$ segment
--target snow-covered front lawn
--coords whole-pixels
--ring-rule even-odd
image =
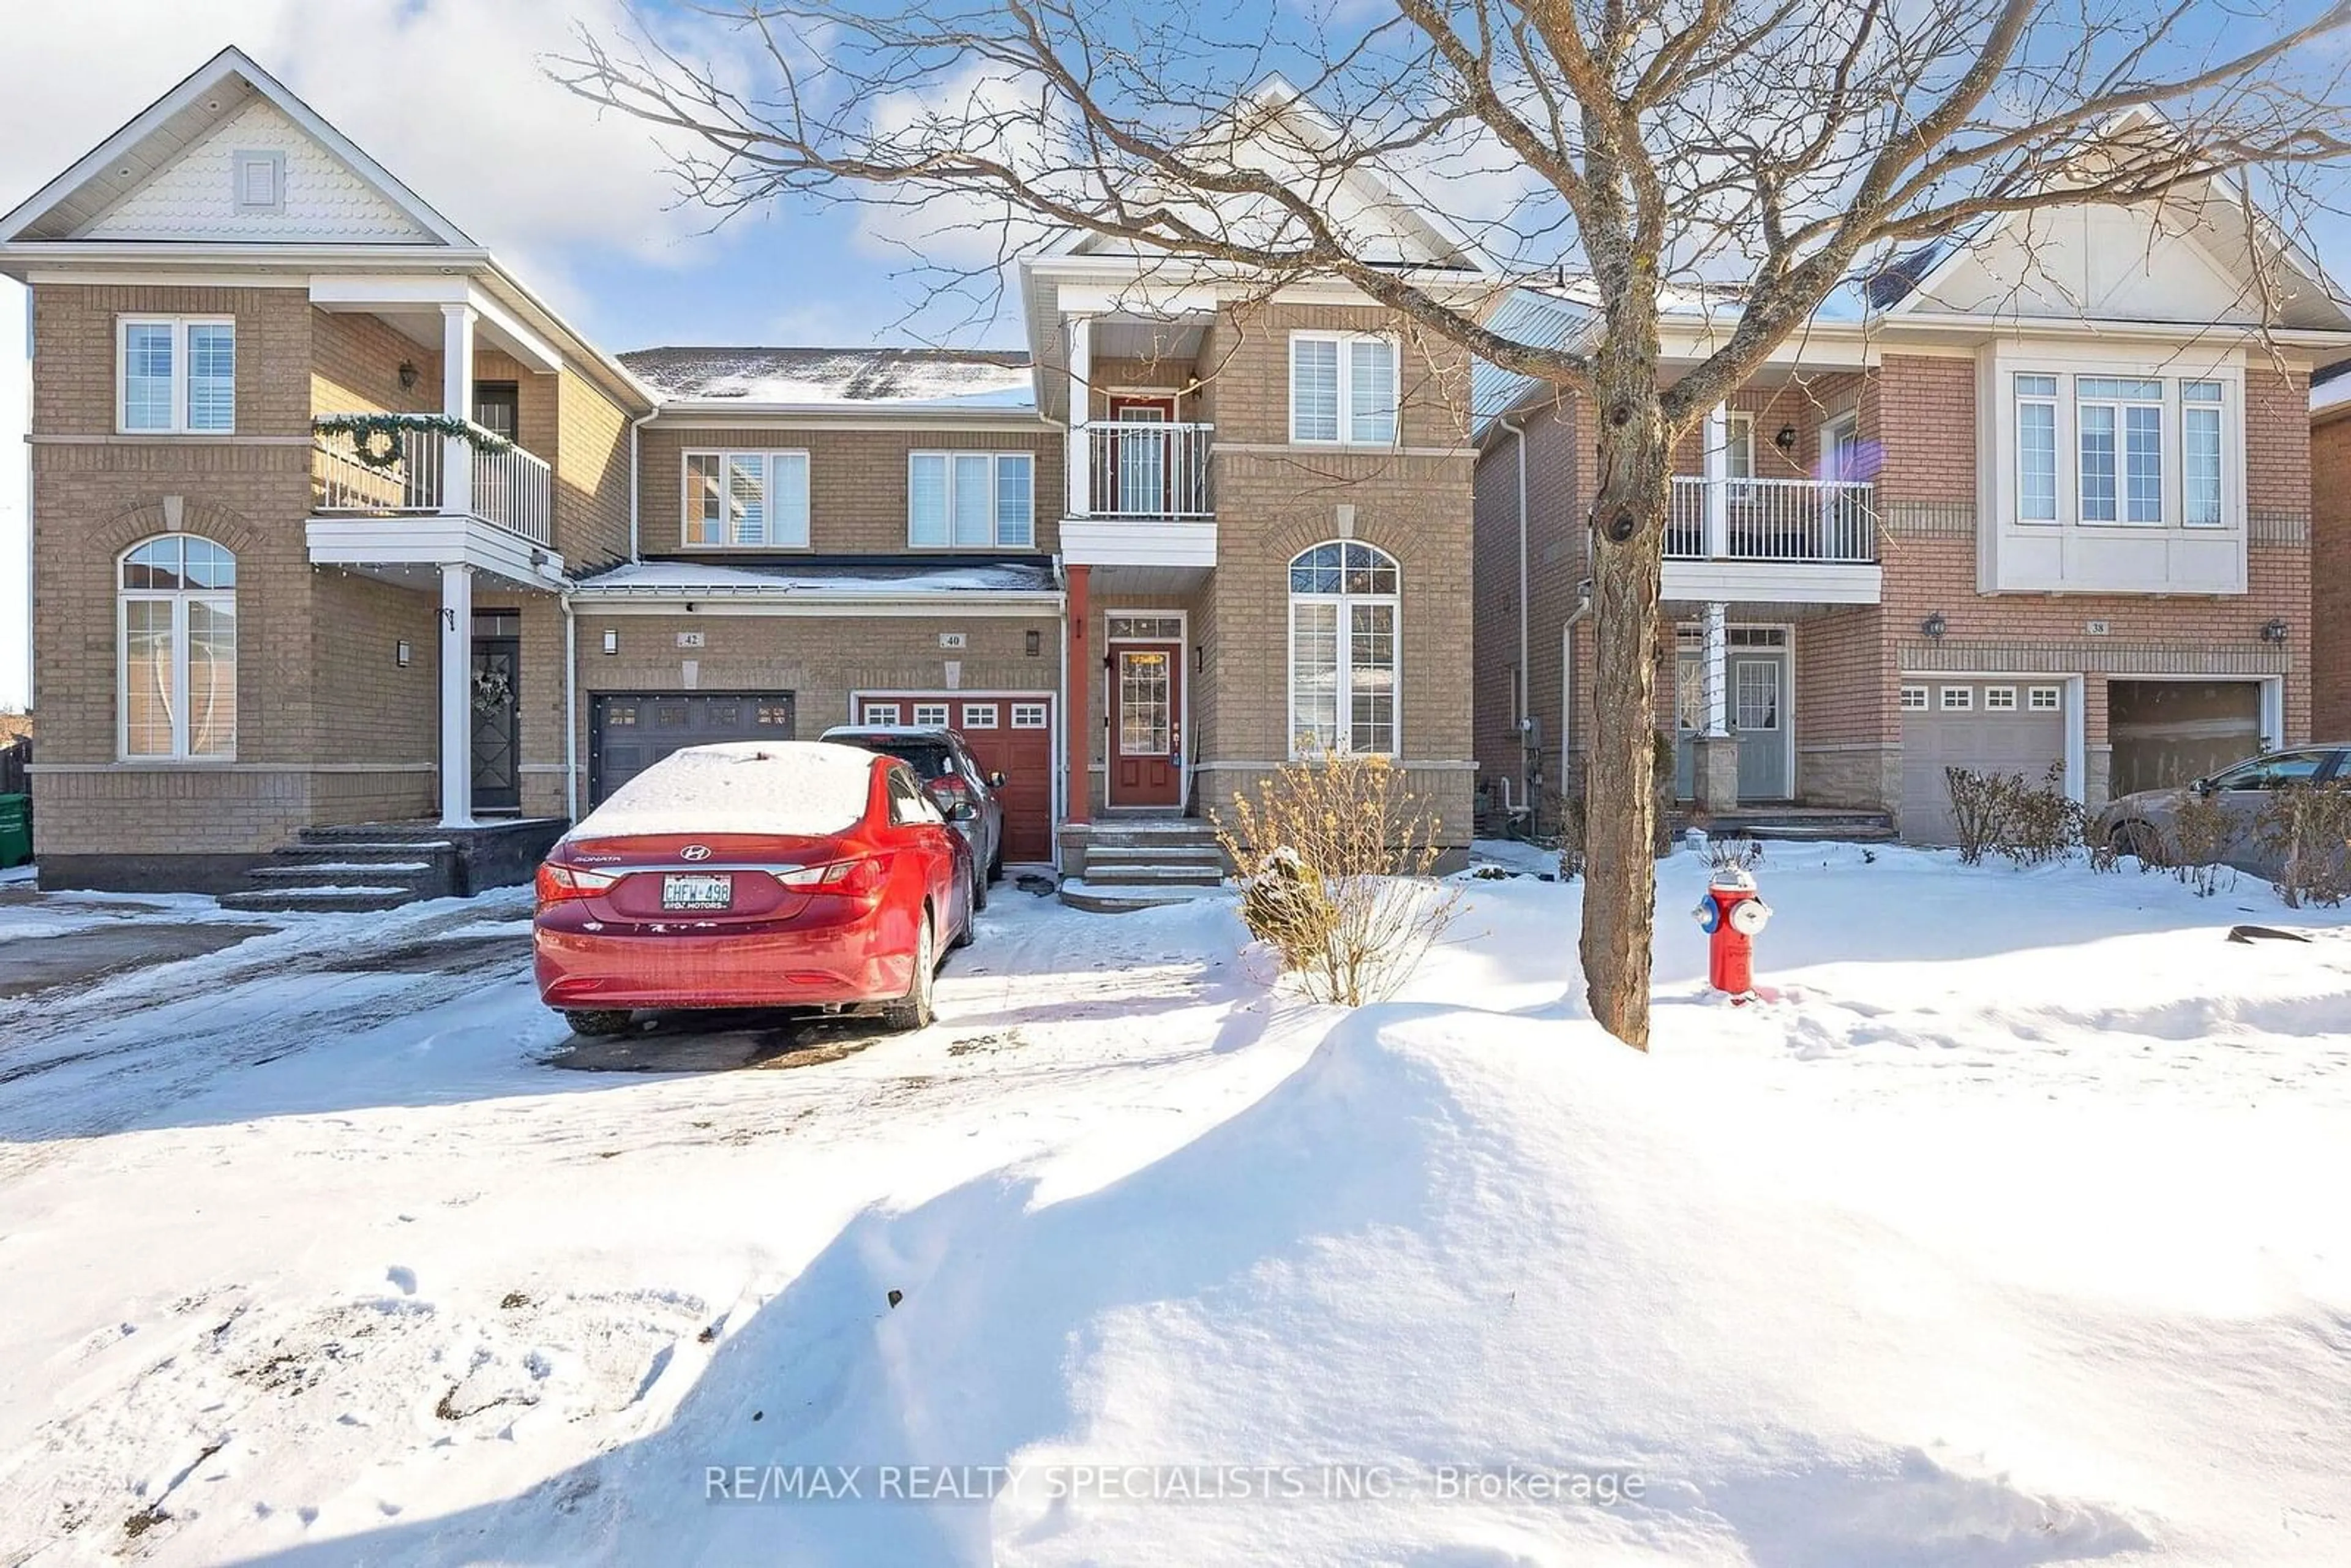
[[[1572,983],[1577,886],[1472,880],[1467,913],[1401,998],[1352,1013],[1299,1004],[1272,985],[1226,904],[1091,917],[1005,887],[940,983],[941,1023],[915,1037],[737,1018],[714,1036],[664,1024],[631,1060],[744,1067],[664,1073],[579,1071],[528,983],[523,894],[361,917],[311,916],[225,951],[0,1009],[0,1561],[984,1563],[2326,1563],[2351,1549],[2351,916],[2284,911],[2256,884],[2207,902],[2156,876],[1958,867],[1947,853],[1774,846],[1760,875],[1776,915],[1758,951],[1773,1001],[1738,1009],[1706,993],[1696,856],[1662,864],[1656,1051],[1636,1056],[1584,1019]],[[2225,939],[2238,921],[2306,932],[2310,942]]]

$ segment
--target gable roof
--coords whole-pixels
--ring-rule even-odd
[[[0,242],[212,238],[183,214],[176,218],[151,206],[144,215],[155,227],[144,229],[114,221],[161,179],[207,150],[225,158],[225,129],[251,129],[266,151],[271,138],[285,141],[281,126],[298,132],[323,153],[322,163],[347,177],[344,209],[364,215],[343,234],[329,233],[326,242],[402,243],[474,248],[475,240],[393,176],[240,49],[225,47],[0,221]],[[281,232],[258,237],[296,238]]]

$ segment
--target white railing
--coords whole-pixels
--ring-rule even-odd
[[[1202,518],[1212,517],[1208,459],[1214,427],[1208,423],[1110,423],[1087,424],[1085,434],[1089,445],[1087,514],[1099,517]]]
[[[544,548],[551,545],[551,472],[547,462],[517,446],[487,452],[423,423],[391,433],[398,453],[390,464],[379,466],[358,460],[355,437],[341,430],[314,430],[314,510],[321,515],[386,517],[455,513],[472,516]],[[453,460],[464,465],[458,484],[444,484]]]
[[[1867,482],[1783,479],[1737,479],[1719,482],[1723,502],[1719,537],[1708,539],[1708,479],[1681,475],[1674,477],[1664,552],[1667,559],[1752,560],[1837,564],[1875,564],[1877,560],[1877,528],[1872,485]]]

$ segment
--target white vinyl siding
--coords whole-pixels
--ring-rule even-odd
[[[911,546],[926,548],[1028,549],[1034,546],[1034,460],[1028,453],[917,452],[910,454],[908,472],[908,539]]]
[[[689,452],[684,455],[685,492],[682,539],[686,548],[742,549],[805,549],[810,538],[810,458],[804,450]]]
[[[233,319],[162,317],[118,319],[118,427],[124,434],[234,434],[235,424],[235,329]]]
[[[1301,332],[1290,337],[1290,439],[1295,444],[1393,445],[1396,440],[1399,362],[1395,340],[1369,334]]]

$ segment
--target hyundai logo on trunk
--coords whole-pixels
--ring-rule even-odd
[[[681,859],[690,862],[701,862],[708,859],[712,852],[709,847],[703,844],[696,843],[684,846],[680,852]]]

